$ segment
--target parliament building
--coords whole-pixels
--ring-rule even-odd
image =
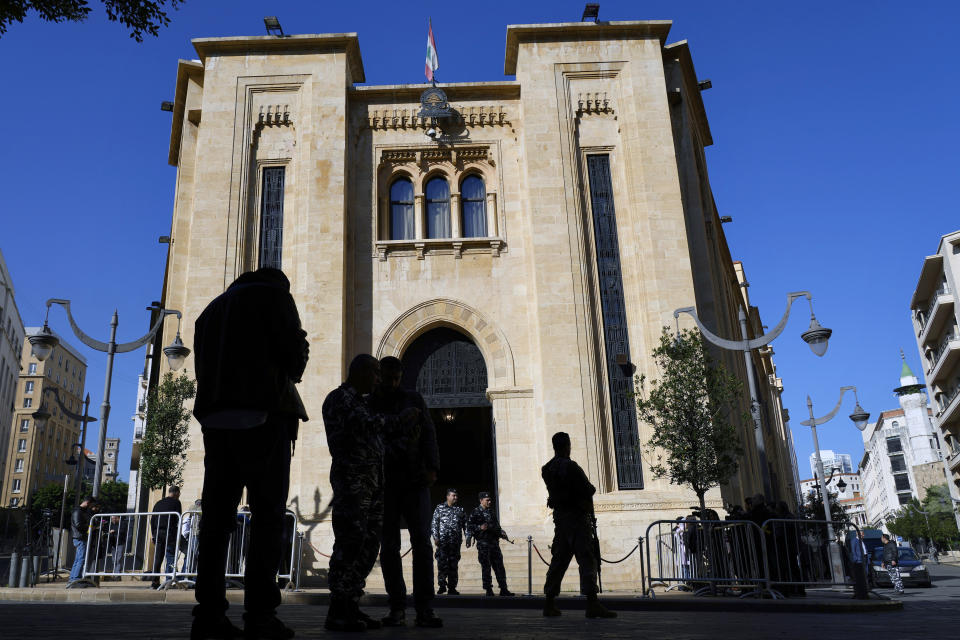
[[[732,260],[708,179],[704,149],[713,142],[687,42],[668,43],[669,20],[507,26],[504,71],[513,81],[366,86],[359,39],[355,33],[194,39],[198,60],[179,60],[168,162],[178,171],[162,304],[184,312],[183,341],[192,347],[194,319],[242,272],[273,265],[286,271],[312,349],[300,390],[311,420],[301,426],[291,473],[290,503],[305,535],[303,575],[323,577],[331,547],[329,457],[321,415],[323,397],[343,381],[349,361],[359,352],[402,358],[407,384],[423,393],[437,426],[442,466],[435,501],[449,485],[460,489],[462,505],[472,509],[477,490],[492,491],[504,528],[519,544],[502,546],[513,573],[511,587],[526,589],[526,535],[546,554],[553,526],[539,469],[552,455],[550,436],[561,429],[571,435],[574,455],[598,490],[596,501],[604,558],[617,559],[629,551],[654,520],[686,515],[697,501],[691,490],[652,476],[648,426],[638,422],[632,394],[634,375],[658,376],[651,354],[676,308],[695,306],[703,323],[720,336],[739,340],[738,309],[747,309],[752,333],[761,333],[760,316],[749,302],[741,264]],[[707,497],[714,509],[762,491],[765,474],[777,498],[796,505],[792,453],[771,352],[755,354],[766,455],[761,456],[752,424],[742,426],[743,455],[738,475]],[[183,498],[200,497],[203,455],[199,424],[193,423]],[[616,588],[637,587],[640,559],[604,566],[604,585]],[[746,382],[742,351],[714,354]],[[472,551],[465,554],[460,575],[478,573]],[[534,589],[541,589],[545,567],[534,557]],[[575,570],[564,583],[576,588]]]

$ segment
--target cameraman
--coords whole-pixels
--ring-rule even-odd
[[[92,510],[97,501],[91,496],[87,496],[82,501],[79,506],[74,509],[71,516],[71,530],[73,545],[76,551],[74,560],[68,582],[72,583],[83,577],[84,561],[86,554],[87,537],[91,518],[93,514]]]

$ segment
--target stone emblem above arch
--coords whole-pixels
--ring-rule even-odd
[[[423,301],[401,314],[385,331],[379,343],[376,353],[377,359],[388,356],[401,357],[405,350],[418,337],[432,328],[446,326],[462,331],[472,339],[483,354],[487,364],[490,389],[511,388],[515,385],[515,371],[512,351],[502,331],[481,312],[461,301],[444,298]]]

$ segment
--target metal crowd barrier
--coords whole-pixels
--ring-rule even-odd
[[[659,520],[647,527],[646,538],[655,542],[647,546],[647,577],[649,584],[644,586],[644,596],[655,597],[653,586],[663,586],[688,589],[699,595],[722,593],[742,597],[761,597],[766,594],[776,598],[780,595],[770,589],[770,579],[765,560],[767,556],[764,537],[760,528],[752,521]]]
[[[162,580],[161,588],[193,585],[196,580],[199,542],[198,535],[202,527],[202,512],[188,511],[181,515],[174,512],[150,513],[95,514],[91,519],[84,563],[83,577],[136,577]],[[239,586],[244,575],[249,544],[250,512],[238,511],[237,526],[229,537],[225,579]],[[302,543],[296,515],[288,510],[284,517],[284,546],[277,578],[286,580],[288,589],[299,586],[300,558],[298,552]]]
[[[846,586],[853,584],[855,566],[851,561],[847,541],[851,536],[855,540],[859,531],[858,527],[851,523],[830,522],[834,531],[834,540],[829,540],[827,520],[771,519],[764,522],[761,527],[767,540],[768,564],[772,588],[782,591],[795,591],[807,587],[823,587]],[[861,569],[869,576],[870,559],[866,557]]]

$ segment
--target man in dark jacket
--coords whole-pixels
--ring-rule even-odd
[[[176,550],[180,524],[178,515],[182,513],[182,506],[179,499],[180,493],[180,487],[170,485],[167,495],[155,503],[150,520],[151,530],[151,539],[154,544],[154,550],[153,573],[173,573],[176,557]],[[158,575],[152,582],[152,587],[158,588],[161,582]]]
[[[73,544],[75,551],[75,557],[68,580],[72,583],[82,578],[90,522],[92,515],[90,508],[96,502],[92,496],[88,496],[72,511],[71,520],[71,532]]]
[[[417,627],[439,627],[443,625],[430,606],[433,596],[433,560],[430,539],[430,511],[429,488],[436,480],[439,469],[439,454],[435,429],[423,398],[415,391],[404,389],[400,386],[403,370],[401,361],[393,356],[380,359],[381,381],[371,398],[371,407],[380,413],[396,415],[410,406],[419,409],[419,421],[412,429],[385,442],[384,465],[384,514],[380,561],[386,589],[389,597],[390,614],[381,621],[388,626],[402,626],[405,620],[406,588],[403,576],[400,552],[401,540],[401,518],[406,522],[413,554],[413,589]]]
[[[904,594],[903,585],[899,570],[899,550],[897,542],[891,539],[888,534],[881,534],[881,540],[883,544],[882,559],[882,567],[886,570],[891,581],[892,585],[898,594]]]
[[[617,614],[610,611],[600,603],[597,596],[598,591],[597,568],[601,558],[596,557],[593,518],[593,497],[595,489],[580,466],[570,458],[571,446],[569,435],[564,432],[558,432],[551,438],[555,455],[542,469],[542,476],[548,492],[547,504],[553,511],[555,534],[551,548],[552,556],[544,588],[546,600],[543,612],[545,616],[558,616],[562,613],[555,607],[555,599],[560,593],[562,579],[572,557],[576,557],[579,569],[581,593],[587,597],[586,618],[614,618]]]
[[[194,414],[202,426],[204,449],[203,521],[199,536],[198,569],[192,638],[229,638],[240,633],[226,617],[225,574],[228,540],[237,523],[237,507],[245,487],[251,509],[250,542],[245,571],[245,632],[249,637],[290,638],[295,634],[275,616],[281,600],[276,578],[282,546],[283,520],[289,486],[290,459],[300,420],[308,419],[294,383],[299,382],[307,364],[308,346],[287,277],[279,269],[263,268],[242,275],[204,309],[195,324],[194,351],[197,385]]]
[[[492,587],[491,568],[496,575],[500,596],[513,596],[507,585],[502,553],[499,547],[499,539],[509,540],[506,532],[502,529],[492,508],[492,499],[489,492],[479,492],[479,506],[475,508],[467,520],[466,529],[467,537],[465,545],[469,548],[475,539],[477,545],[478,559],[481,566],[482,585],[487,596],[495,596]]]

